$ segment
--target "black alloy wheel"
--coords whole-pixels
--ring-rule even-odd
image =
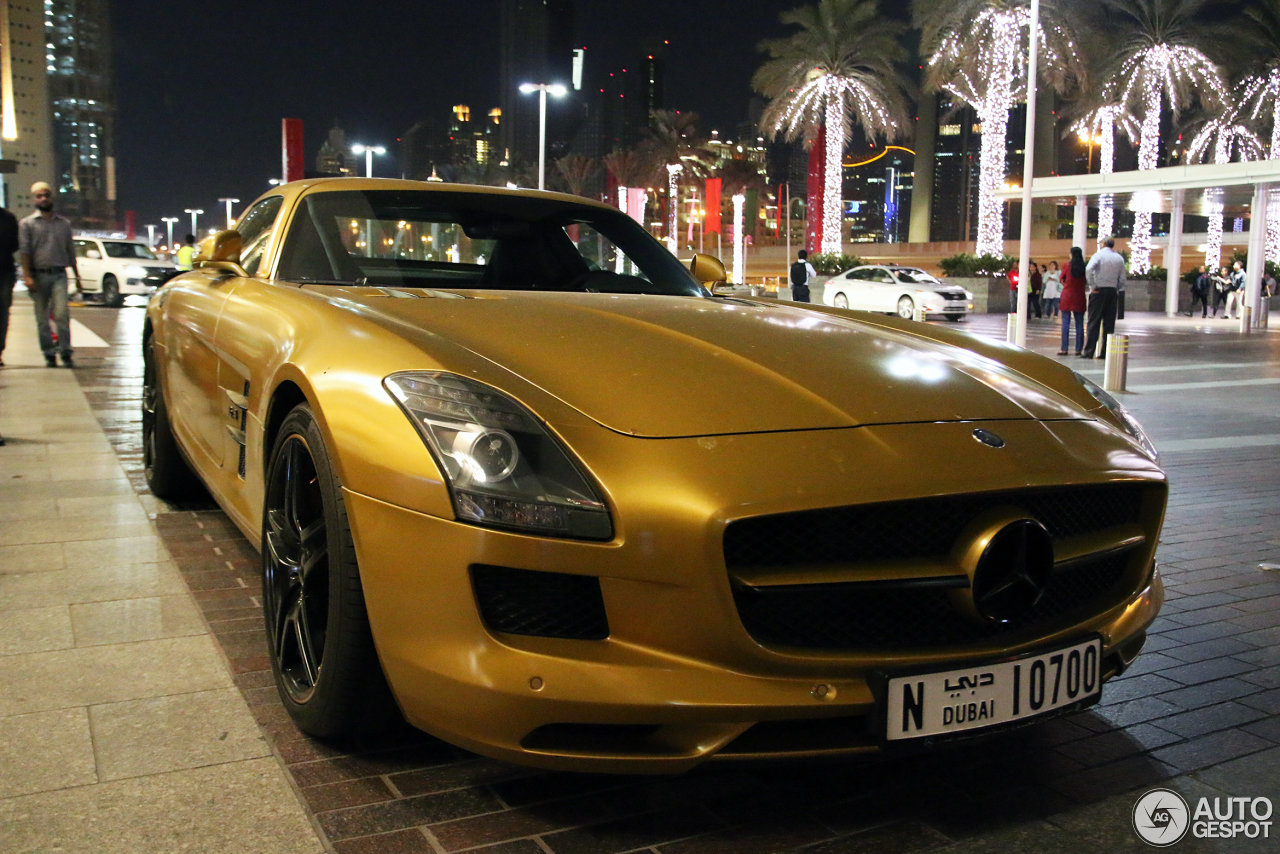
[[[337,478],[332,471],[324,440],[310,408],[302,403],[287,415],[275,440],[267,472],[262,534],[263,610],[273,671],[281,700],[299,728],[312,736],[329,737],[351,732],[370,699],[385,693],[370,631],[350,527]]]

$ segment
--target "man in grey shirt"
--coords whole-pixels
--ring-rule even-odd
[[[1114,332],[1118,305],[1118,290],[1124,287],[1126,281],[1125,260],[1114,248],[1115,242],[1113,237],[1107,236],[1099,250],[1090,260],[1086,268],[1086,279],[1089,291],[1087,313],[1087,337],[1082,356],[1089,358],[1100,357],[1105,355],[1107,336]]]
[[[60,351],[63,364],[73,368],[66,268],[72,267],[78,285],[80,280],[75,254],[70,221],[53,212],[52,189],[48,183],[40,181],[32,185],[31,192],[36,211],[19,222],[19,251],[25,282],[33,302],[40,347],[44,353],[48,367],[57,367],[56,354]],[[52,310],[57,337],[56,345],[51,334],[49,319]]]

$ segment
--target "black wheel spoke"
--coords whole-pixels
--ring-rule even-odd
[[[319,661],[314,649],[313,638],[308,626],[307,611],[304,600],[300,597],[294,605],[294,615],[292,621],[295,632],[302,673],[299,675],[305,679],[304,685],[309,688],[315,686],[317,679]]]

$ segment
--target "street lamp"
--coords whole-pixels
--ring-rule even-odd
[[[240,199],[236,198],[220,198],[218,201],[225,203],[226,207],[227,229],[229,230],[234,227],[234,221],[232,209],[232,205],[240,202]]]
[[[198,234],[198,229],[197,225],[198,221],[198,216],[204,213],[204,209],[184,209],[184,212],[191,216],[191,234],[194,235]]]
[[[170,253],[172,255],[173,239],[173,232],[174,224],[180,220],[176,217],[161,217],[162,221],[167,225],[167,246]]]
[[[385,155],[386,149],[382,146],[366,146],[362,144],[354,144],[350,150],[355,154],[365,154],[366,162],[366,177],[372,177],[372,163],[374,154]]]
[[[553,83],[524,83],[519,86],[520,92],[527,94],[537,91],[539,95],[539,149],[538,172],[538,189],[542,191],[545,187],[546,108],[548,93],[558,98],[566,95],[568,90],[563,84]]]

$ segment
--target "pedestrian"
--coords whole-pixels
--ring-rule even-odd
[[[1209,298],[1213,285],[1213,278],[1207,271],[1206,266],[1200,265],[1198,274],[1191,286],[1191,307],[1186,316],[1193,317],[1195,307],[1198,301],[1202,308],[1202,318],[1207,317],[1209,309]]]
[[[1213,283],[1213,291],[1214,301],[1212,313],[1216,319],[1218,311],[1226,302],[1227,294],[1231,287],[1231,279],[1227,266],[1222,266],[1216,274],[1212,277]]]
[[[16,269],[15,254],[18,249],[18,223],[14,214],[5,208],[0,208],[0,367],[4,366],[3,355],[6,343],[13,289],[16,282]]]
[[[1043,278],[1038,264],[1031,262],[1029,266],[1029,303],[1028,316],[1033,309],[1037,319],[1042,317],[1041,297],[1043,290]]]
[[[1088,358],[1100,358],[1105,355],[1107,342],[1105,338],[1114,332],[1118,306],[1118,292],[1126,283],[1125,261],[1122,255],[1114,250],[1115,240],[1108,235],[1102,246],[1086,265],[1086,277],[1088,288],[1088,307],[1087,338],[1084,349],[1084,356]]]
[[[1263,281],[1262,283],[1263,287],[1261,295],[1262,299],[1265,300],[1276,295],[1276,291],[1277,283],[1275,277],[1269,272],[1264,272]]]
[[[797,261],[790,266],[790,280],[793,300],[797,302],[810,303],[810,284],[817,276],[816,269],[807,261],[808,255],[807,251],[802,249],[797,253]]]
[[[1058,317],[1062,286],[1061,281],[1061,272],[1057,260],[1051,260],[1049,264],[1049,268],[1044,276],[1044,290],[1042,296],[1042,301],[1046,318]]]
[[[1235,261],[1230,276],[1230,287],[1226,294],[1226,312],[1224,316],[1230,319],[1238,319],[1243,313],[1246,274],[1240,261]]]
[[[191,234],[187,234],[184,239],[184,245],[176,252],[176,265],[180,270],[189,271],[193,269],[195,250],[195,237]]]
[[[67,367],[73,367],[66,268],[70,267],[74,272],[78,290],[80,281],[72,237],[72,227],[68,220],[54,212],[52,189],[48,183],[39,180],[30,189],[36,211],[19,222],[19,248],[25,283],[32,297],[39,340],[48,367],[57,367],[56,355],[61,352],[62,363]],[[51,311],[56,329],[57,339],[56,345],[50,328]]]
[[[1062,271],[1062,287],[1060,302],[1062,332],[1060,356],[1067,356],[1072,320],[1075,324],[1075,345],[1074,352],[1077,357],[1082,354],[1084,339],[1084,315],[1086,307],[1085,287],[1086,283],[1086,268],[1081,247],[1072,247],[1071,252],[1071,259]]]

